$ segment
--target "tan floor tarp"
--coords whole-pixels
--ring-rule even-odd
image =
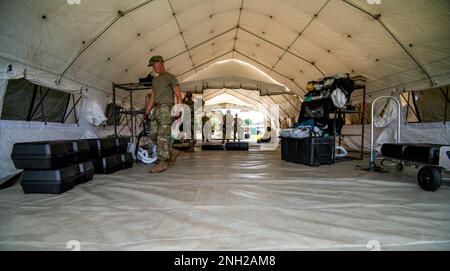
[[[66,250],[66,243],[70,240],[80,241],[82,250],[251,250],[344,249],[367,250],[367,243],[373,240],[380,242],[381,250],[413,249],[450,249],[450,190],[448,183],[435,193],[422,191],[415,182],[415,171],[407,170],[402,174],[395,172],[389,174],[369,173],[354,169],[354,165],[361,162],[348,162],[314,168],[280,161],[279,152],[201,152],[191,155],[185,153],[175,168],[161,175],[149,175],[147,167],[139,166],[108,176],[96,175],[94,181],[80,186],[62,195],[24,195],[19,185],[0,192],[0,249]]]

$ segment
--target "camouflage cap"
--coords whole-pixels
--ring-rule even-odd
[[[160,62],[164,62],[163,57],[158,55],[156,56],[151,57],[149,61],[149,65],[147,66],[151,67],[154,63]]]

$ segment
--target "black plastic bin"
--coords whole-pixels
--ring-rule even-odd
[[[123,167],[123,163],[121,159],[120,155],[113,155],[111,156],[94,159],[92,161],[94,166],[95,172],[95,174],[110,174],[122,169]]]
[[[133,162],[134,160],[132,154],[128,152],[129,153],[121,154],[120,156],[122,163],[122,168],[124,169],[128,169],[133,167]]]
[[[76,179],[75,182],[76,186],[78,184],[85,183],[93,179],[93,178],[95,171],[92,161],[89,161],[81,163],[78,164],[81,175],[81,177]]]
[[[405,160],[417,162],[425,164],[434,165],[439,165],[440,149],[443,145],[430,144],[407,144],[405,148],[404,155]]]
[[[224,144],[203,144],[202,146],[202,150],[205,151],[220,151],[218,150],[222,151],[226,149],[225,148]]]
[[[228,142],[227,144],[226,142],[225,149],[228,151],[248,151],[249,149],[249,143],[245,142]]]
[[[128,149],[128,143],[130,142],[130,138],[128,137],[119,137],[115,139],[116,142],[117,154],[123,154],[127,153]]]
[[[92,139],[87,140],[90,150],[90,154],[89,156],[91,159],[111,156],[117,153],[117,151],[116,138],[112,137],[108,138]]]
[[[65,192],[73,188],[77,179],[79,179],[81,175],[78,165],[72,165],[61,169],[45,170],[31,170],[27,169],[23,171],[20,182],[23,189],[24,193],[29,194],[29,193],[48,194],[60,194]]]
[[[313,137],[301,139],[281,137],[281,155],[282,159],[287,161],[292,162],[313,166],[325,165],[329,165],[333,164],[334,159],[335,145],[335,137]]]
[[[402,159],[404,158],[404,154],[406,147],[406,145],[404,144],[390,143],[385,143],[384,145],[383,143],[381,150],[381,154],[386,157],[397,159]]]
[[[14,144],[11,155],[14,165],[17,169],[58,169],[73,164],[75,158],[75,154],[73,150],[72,142],[68,141],[44,141],[40,142],[36,142],[18,143]]]
[[[74,155],[74,162],[77,163],[81,163],[89,160],[89,154],[90,150],[89,145],[87,140],[73,140],[72,143],[73,150],[75,154]]]

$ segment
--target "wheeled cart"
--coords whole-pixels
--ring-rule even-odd
[[[383,144],[381,151],[383,158],[396,162],[397,162],[397,170],[403,170],[403,165],[408,166],[415,166],[420,168],[417,177],[418,183],[421,188],[427,191],[435,191],[439,189],[442,183],[442,173],[447,170],[450,170],[450,146],[431,144]]]
[[[427,191],[435,191],[439,189],[442,183],[442,172],[450,170],[450,146],[433,144],[411,143],[400,143],[401,133],[401,105],[399,101],[393,97],[387,96],[381,96],[374,100],[372,104],[372,119],[374,119],[374,107],[377,101],[389,99],[395,101],[397,105],[397,133],[396,135],[397,143],[393,143],[383,144],[381,150],[381,154],[385,160],[390,160],[396,162],[397,170],[403,170],[404,165],[408,166],[412,165],[420,168],[417,177],[418,183],[421,188]],[[371,127],[371,142],[369,171],[374,171],[378,168],[375,164],[376,154],[374,147],[374,123],[372,122]]]

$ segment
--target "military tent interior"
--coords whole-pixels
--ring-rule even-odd
[[[399,142],[450,145],[450,95],[450,2],[445,0],[54,0],[0,0],[0,187],[0,250],[68,250],[71,240],[77,241],[84,250],[450,250],[450,188],[447,181],[449,167],[440,171],[443,179],[441,187],[434,192],[424,191],[417,183],[418,165],[407,163],[401,172],[396,161],[380,164],[382,144]],[[24,142],[104,138],[115,134],[114,120],[117,106],[126,110],[144,110],[151,89],[124,90],[124,85],[142,87],[138,82],[152,72],[147,62],[154,55],[163,56],[166,69],[178,78],[183,96],[189,90],[208,110],[261,116],[259,134],[271,127],[275,136],[270,144],[257,144],[254,126],[244,130],[250,134],[241,141],[249,143],[249,151],[202,151],[203,140],[198,140],[194,153],[185,152],[179,157],[175,166],[160,174],[149,174],[149,165],[135,162],[133,167],[109,175],[95,174],[93,180],[61,194],[25,194],[20,183],[22,169],[16,169],[11,156],[14,144]],[[337,74],[347,74],[362,86],[351,94],[350,104],[364,115],[347,115],[339,142],[347,151],[363,155],[362,159],[349,159],[315,167],[284,161],[278,137],[283,130],[297,124],[308,90],[308,82]],[[119,131],[136,143],[137,133],[131,134],[134,125],[138,133],[142,132],[143,118],[118,115]],[[396,119],[395,102],[378,102],[371,111],[372,103],[381,96],[389,96],[400,103],[400,119]],[[374,147],[380,172],[371,167],[371,131],[374,135]],[[402,136],[395,136],[399,126]],[[134,95],[131,103],[128,92]]]

